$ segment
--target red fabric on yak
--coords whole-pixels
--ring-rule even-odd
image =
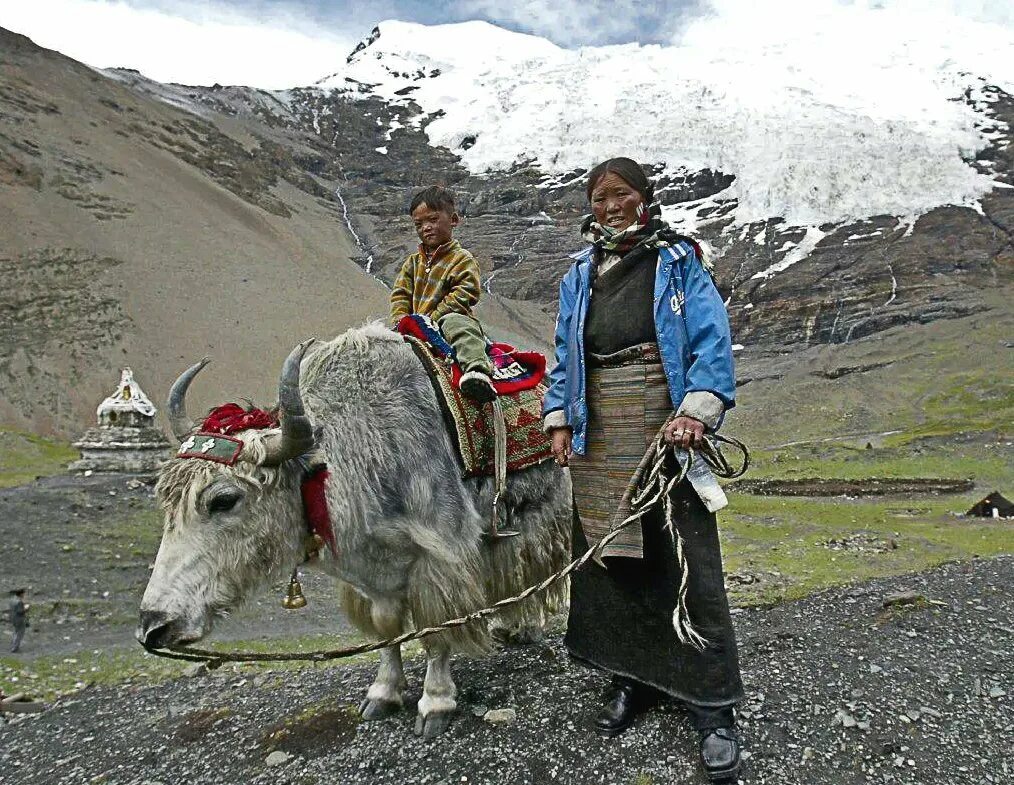
[[[301,488],[305,517],[312,533],[318,535],[328,546],[333,554],[337,556],[336,538],[332,528],[325,493],[326,485],[329,475],[326,465],[321,464],[313,469],[304,479]]]
[[[228,403],[211,410],[203,422],[200,429],[204,433],[218,433],[226,435],[231,435],[237,432],[249,429],[261,429],[279,427],[279,421],[276,413],[256,408],[246,409],[235,403]]]

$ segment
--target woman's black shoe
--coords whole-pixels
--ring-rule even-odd
[[[637,686],[635,682],[618,677],[614,677],[604,706],[595,721],[595,726],[600,735],[610,738],[620,734],[632,724],[636,712]]]
[[[701,761],[712,783],[737,783],[741,761],[739,737],[735,727],[723,727],[707,729],[699,731],[701,740]]]

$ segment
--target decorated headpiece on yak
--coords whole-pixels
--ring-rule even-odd
[[[211,411],[202,423],[200,432],[195,433],[196,426],[186,414],[186,394],[194,378],[210,361],[207,357],[190,367],[179,376],[170,389],[167,406],[172,433],[181,444],[180,455],[187,458],[196,445],[196,437],[200,435],[221,439],[223,434],[232,434],[246,430],[265,431],[259,438],[250,440],[251,452],[242,458],[266,466],[277,466],[290,459],[301,457],[314,447],[312,426],[305,412],[299,390],[300,364],[307,348],[313,341],[307,341],[294,348],[285,361],[279,382],[277,410],[244,409],[237,404],[226,404]],[[241,448],[247,445],[245,441],[229,435],[224,442],[214,444],[215,451],[228,450],[228,442]],[[217,461],[231,466],[240,458],[238,453],[227,460]],[[197,450],[206,454],[209,450],[206,440]]]

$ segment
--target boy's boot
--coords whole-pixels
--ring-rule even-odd
[[[475,319],[465,315],[453,313],[440,318],[439,325],[441,333],[454,349],[458,364],[463,372],[459,385],[463,394],[480,403],[490,402],[498,396],[492,383],[492,366],[486,351],[486,340],[481,327]]]

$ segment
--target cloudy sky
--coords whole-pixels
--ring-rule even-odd
[[[31,36],[35,42],[97,67],[134,67],[154,79],[195,84],[245,84],[274,89],[308,84],[334,71],[354,45],[379,22],[391,18],[430,24],[482,19],[513,30],[541,35],[564,47],[634,42],[645,44],[678,42],[691,21],[715,11],[726,12],[736,0],[369,0],[0,0],[0,26]],[[1014,25],[1014,4],[1007,0],[835,0],[843,5],[902,6],[917,14],[928,5],[944,6],[980,20]],[[807,3],[800,0],[763,0],[793,7],[793,13],[807,13]]]
[[[481,19],[515,30],[545,36],[563,46],[632,42],[670,42],[690,16],[704,12],[708,0],[516,0],[507,3],[494,0],[178,0],[3,0],[0,4],[0,26],[28,35],[37,43],[97,67],[133,67],[156,79],[196,84],[240,83],[275,89],[309,83],[333,71],[352,48],[380,21],[393,18],[430,24]]]

